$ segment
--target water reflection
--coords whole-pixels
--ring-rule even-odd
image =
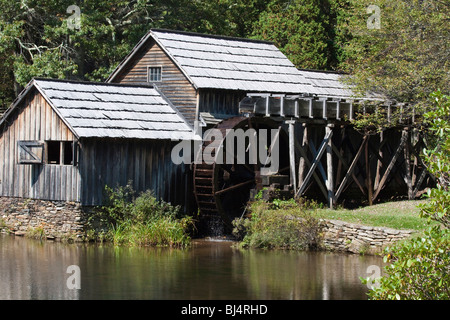
[[[187,250],[174,250],[159,248],[119,248],[108,245],[44,243],[23,238],[0,235],[0,299],[187,299],[366,299],[367,287],[361,284],[359,278],[369,276],[366,272],[368,266],[375,265],[382,267],[382,258],[327,253],[242,250],[231,248],[231,242],[195,241],[193,247]],[[69,289],[65,283],[70,275],[66,273],[68,265],[79,265],[81,272],[81,290]]]

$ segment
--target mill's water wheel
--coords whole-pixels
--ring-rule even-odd
[[[278,170],[289,172],[286,153],[287,143],[287,138],[283,128],[278,130],[278,137],[273,137],[274,132],[269,129],[276,129],[280,126],[271,119],[256,117],[246,117],[240,116],[227,119],[217,124],[214,128],[219,130],[222,138],[204,142],[202,148],[203,154],[211,154],[214,161],[207,160],[194,164],[194,191],[201,218],[206,219],[211,218],[217,223],[219,219],[225,228],[226,232],[230,232],[231,222],[235,217],[242,216],[251,195],[263,188],[263,182],[268,181],[267,177],[261,176],[261,169],[268,163],[262,163],[259,155],[256,162],[250,160],[250,153],[261,148],[270,156],[277,156],[279,161]],[[229,129],[241,129],[245,132],[249,129],[254,129],[257,135],[263,131],[259,129],[266,129],[267,139],[267,144],[254,146],[249,143],[249,139],[245,139],[245,162],[241,163],[243,158],[241,153],[241,161],[237,160],[237,154],[230,157],[234,159],[233,163],[226,161],[227,149],[227,136],[230,140]],[[278,150],[279,155],[270,155],[272,141],[279,143]],[[214,151],[222,149],[222,152],[214,153]],[[254,141],[259,142],[258,136]],[[236,146],[234,152],[238,151]]]

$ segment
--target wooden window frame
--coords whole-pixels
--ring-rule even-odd
[[[78,145],[77,141],[67,140],[62,141],[60,140],[47,140],[46,143],[45,164],[49,165],[72,166],[77,166],[78,162]],[[48,154],[50,150],[49,145],[49,143],[59,143],[59,156],[58,163],[49,163],[49,159]],[[71,152],[72,154],[70,163],[67,163],[65,156],[66,149],[68,143],[72,144],[71,148]]]
[[[147,81],[151,83],[157,82],[161,82],[162,81],[163,67],[162,65],[150,65],[152,66],[147,66]],[[159,79],[155,80],[152,80],[151,78],[152,72],[151,74],[151,69],[159,69]]]

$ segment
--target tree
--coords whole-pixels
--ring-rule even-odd
[[[352,13],[348,20],[349,29],[351,36],[344,48],[345,60],[341,63],[341,67],[352,75],[352,81],[362,93],[373,91],[384,94],[391,99],[415,105],[416,109],[421,105],[429,107],[429,95],[438,89],[448,93],[450,80],[449,66],[450,62],[450,43],[449,2],[437,0],[376,0],[350,0]]]
[[[424,151],[425,159],[429,170],[438,180],[437,188],[428,191],[429,201],[420,207],[422,217],[439,222],[441,224],[431,227],[421,236],[399,244],[387,249],[384,260],[391,263],[385,267],[386,276],[379,279],[379,287],[371,291],[368,295],[373,299],[408,299],[446,300],[450,299],[450,257],[449,253],[450,243],[450,181],[449,177],[450,165],[450,98],[439,91],[432,94],[434,110],[425,115],[425,119],[430,124],[430,129],[437,137],[433,146]],[[367,279],[362,282],[370,281]]]
[[[30,0],[16,1],[0,0],[0,81],[0,109],[7,107],[27,83],[34,77],[63,78],[96,81],[104,81],[119,63],[132,49],[137,42],[152,28],[167,28],[171,29],[242,36],[255,18],[260,7],[264,7],[267,0],[223,0],[219,1],[203,0],[134,0],[130,1],[120,0],[86,0],[82,1],[66,0]],[[244,11],[246,20],[240,20],[237,15]],[[80,17],[76,24],[70,23],[73,16]]]
[[[34,77],[70,78],[98,80],[104,79],[149,27],[149,21],[156,20],[160,18],[160,12],[147,2],[136,0],[130,2],[121,0],[99,1],[87,0],[78,2],[80,16],[79,25],[74,28],[69,28],[68,18],[75,13],[68,9],[74,4],[74,0],[52,1],[35,0],[23,1],[14,1],[0,0],[0,54],[1,68],[0,77],[5,80],[0,88],[0,102],[5,103],[11,102],[29,80]]]
[[[334,40],[335,31],[333,25],[337,19],[336,9],[340,7],[336,3],[325,0],[318,1],[310,0],[296,0],[290,1],[276,0],[272,0],[268,6],[267,10],[261,13],[259,21],[254,24],[254,36],[260,39],[273,41],[278,48],[299,68],[318,69],[328,69],[333,68],[336,64],[336,53],[334,52],[337,47]]]

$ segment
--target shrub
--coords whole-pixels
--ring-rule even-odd
[[[312,216],[310,211],[304,210],[298,206],[284,210],[280,209],[271,209],[271,204],[263,201],[256,201],[250,205],[251,216],[248,218],[240,218],[233,221],[234,230],[233,234],[242,240],[241,247],[275,249],[290,249],[299,250],[312,249],[317,247],[319,243],[320,226],[319,221]]]
[[[107,187],[105,189],[107,197],[107,204],[98,208],[90,218],[89,222],[91,229],[95,231],[97,238],[102,238],[119,245],[159,246],[184,247],[190,244],[189,228],[193,225],[192,217],[181,217],[180,214],[179,206],[173,206],[169,203],[157,199],[152,191],[148,190],[137,195],[129,182],[125,187],[120,186],[114,189]]]
[[[450,104],[449,97],[437,92],[432,95],[437,109],[428,113],[424,116],[435,139],[434,145],[423,151],[428,170],[437,178],[437,188],[428,191],[429,202],[421,206],[421,216],[429,221],[438,221],[440,225],[430,227],[423,237],[419,237],[401,243],[386,251],[385,260],[391,262],[385,269],[387,276],[380,279],[379,287],[368,293],[370,298],[377,299],[412,299],[445,300],[450,299],[450,221],[449,217],[450,199],[450,177],[449,173],[450,165]]]
[[[434,227],[425,233],[425,237],[418,237],[405,242],[387,250],[387,253],[384,258],[384,262],[391,262],[385,268],[386,276],[379,279],[379,287],[369,292],[370,299],[383,300],[446,300],[450,299],[450,254],[448,250],[450,246],[450,233],[448,229],[439,229],[439,227]],[[368,279],[362,281],[367,283]]]

